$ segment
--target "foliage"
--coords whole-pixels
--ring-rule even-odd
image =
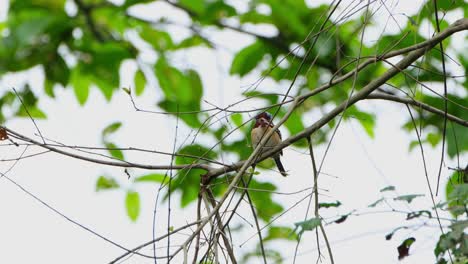
[[[416,15],[410,17],[398,33],[384,34],[374,44],[362,45],[360,35],[364,20],[362,14],[332,22],[325,19],[331,8],[327,5],[311,7],[304,0],[295,1],[265,0],[249,1],[244,9],[238,8],[232,1],[216,0],[203,0],[155,1],[159,4],[171,5],[190,16],[191,24],[187,28],[188,36],[180,40],[169,29],[168,19],[149,21],[130,12],[130,8],[145,7],[154,1],[144,0],[127,0],[119,4],[101,0],[51,1],[11,0],[7,20],[0,23],[0,75],[23,72],[37,66],[44,74],[43,93],[55,99],[55,91],[60,87],[72,90],[78,103],[85,107],[91,90],[98,89],[107,101],[119,90],[121,65],[125,61],[133,61],[138,67],[133,73],[134,87],[126,90],[132,96],[143,96],[154,79],[161,98],[155,103],[159,108],[182,121],[185,126],[219,142],[219,148],[213,149],[200,143],[187,143],[178,150],[174,163],[178,165],[207,162],[228,155],[245,160],[251,153],[250,145],[243,138],[248,138],[250,116],[243,113],[232,114],[229,118],[230,122],[209,126],[212,118],[204,113],[204,84],[197,69],[177,62],[176,57],[193,48],[216,50],[217,46],[202,33],[206,29],[223,30],[227,28],[254,37],[252,42],[236,52],[231,63],[229,73],[239,77],[256,76],[260,74],[278,88],[278,93],[266,93],[257,88],[248,89],[242,94],[247,99],[257,100],[260,106],[278,105],[284,99],[279,93],[294,80],[298,79],[291,95],[298,95],[312,91],[328,80],[351,72],[356,65],[356,57],[374,57],[388,51],[408,47],[426,40],[421,34],[424,21],[435,25],[433,1],[427,1]],[[306,116],[313,111],[325,112],[346,100],[351,91],[356,92],[392,66],[380,61],[363,70],[354,81],[350,79],[341,83],[339,89],[329,89],[304,102],[283,124],[289,135],[299,134],[310,123]],[[442,55],[433,49],[427,56],[390,80],[382,88],[396,88],[395,92],[406,94],[421,102],[440,109],[445,107],[445,99],[422,88],[429,83],[439,85],[443,84]],[[140,197],[135,186],[148,183],[167,184],[171,178],[171,191],[181,193],[180,206],[185,207],[197,201],[203,169],[185,168],[172,175],[157,173],[144,174],[133,178],[125,199],[127,214],[132,221],[136,221],[140,211]],[[0,93],[0,123],[19,117],[47,118],[47,114],[40,109],[40,103],[44,99],[26,83],[23,87],[17,87],[18,96],[8,88]],[[277,189],[274,184],[253,179],[248,187],[265,191],[250,194],[260,220],[267,222],[285,210],[271,193]],[[440,146],[444,129],[444,118],[416,110],[415,119],[418,128],[431,132],[422,134],[422,142],[433,147]],[[447,112],[468,121],[468,112],[464,106],[468,100],[468,78],[452,78],[450,83]],[[468,153],[468,134],[463,126],[450,122],[446,131],[446,152],[450,158]],[[375,137],[376,113],[353,104],[343,116],[345,122],[356,119],[370,138]],[[299,233],[314,229],[321,223],[320,219],[313,218],[287,227],[269,226],[266,240],[298,238],[291,228],[300,229]],[[466,207],[467,187],[463,184],[447,184],[447,197],[448,207],[454,217],[462,216]],[[115,122],[102,129],[101,141],[113,159],[125,160],[125,155],[112,138],[124,124]],[[440,239],[436,254],[439,258],[446,251],[460,252],[462,240],[458,226],[454,224],[452,231]],[[463,1],[442,0],[436,2],[444,12],[459,10],[468,13]],[[111,177],[100,176],[96,184],[97,191],[123,188]],[[337,121],[333,120],[314,135],[318,145],[326,142]],[[230,183],[230,175],[212,181],[214,196],[220,196]],[[269,26],[276,30],[273,36],[258,35],[245,29],[247,25]],[[466,52],[455,50],[453,56],[468,73],[468,58]],[[410,203],[422,194],[412,194],[395,197],[393,199]],[[156,61],[150,62],[140,59],[146,50],[156,53]],[[231,121],[238,129],[236,139],[224,138],[230,133]],[[284,108],[274,107],[268,111],[277,112],[276,118],[282,118],[286,113]],[[273,161],[265,161],[258,165],[262,170],[274,167]],[[334,203],[319,203],[322,208],[340,207],[341,201]],[[411,132],[415,129],[408,115],[404,128]],[[430,211],[422,210],[407,218],[431,215]],[[294,50],[298,43],[302,43],[302,49],[309,52],[308,56]],[[401,256],[407,255],[410,244],[404,241]],[[293,145],[301,149],[307,146],[305,141],[298,141]],[[396,190],[394,186],[388,186],[379,191],[385,193]],[[372,208],[378,206],[386,198],[381,198],[368,206]],[[65,7],[67,1],[74,6],[77,12],[72,12]],[[225,21],[239,21],[239,27],[233,26]],[[460,182],[459,176],[452,176],[452,182]],[[343,222],[349,215],[344,215],[337,223]],[[441,21],[441,28],[447,27],[446,21]],[[302,65],[310,65],[314,63],[313,70]],[[282,259],[273,252],[269,252],[277,259]],[[321,25],[324,29],[316,39]],[[451,46],[448,39],[443,45]],[[184,111],[191,114],[176,114]],[[270,12],[259,12],[263,8]]]

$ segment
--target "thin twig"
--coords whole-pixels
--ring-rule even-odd
[[[417,125],[412,113],[411,110],[407,104],[406,106],[408,111],[410,115],[414,128],[418,141],[421,153],[426,181],[429,191],[431,198],[431,199],[433,206],[442,235],[444,235],[445,234],[440,220],[437,207],[435,201],[432,189],[430,183],[425,159],[424,148],[423,148],[421,140],[420,135],[417,129]],[[453,262],[451,255],[449,250],[449,254],[452,264]]]
[[[448,101],[444,99],[444,121],[443,125],[442,138],[441,157],[440,162],[437,179],[436,192],[436,197],[438,194],[439,186],[443,163],[444,163],[445,151],[446,137],[447,123]],[[443,74],[444,93],[444,97],[447,98],[447,82],[446,73],[445,56],[443,44],[442,42],[439,42],[439,45],[441,53],[441,58]],[[436,25],[437,32],[440,32],[440,27],[438,13],[437,0],[433,0]]]

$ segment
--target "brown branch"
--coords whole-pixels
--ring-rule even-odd
[[[136,247],[128,251],[111,261],[110,264],[115,263],[130,254],[134,254],[139,250],[143,248],[161,240],[167,237],[168,235],[167,233],[163,235],[162,236],[147,242]],[[185,229],[198,224],[201,222],[201,219],[194,222],[185,225],[171,231],[170,234],[171,235],[175,234]]]
[[[242,179],[241,181],[242,183],[246,189],[245,191],[247,199],[248,199],[249,206],[252,212],[254,218],[255,224],[259,238],[259,243],[262,256],[264,264],[267,264],[266,255],[264,247],[263,240],[257,215],[254,207],[253,202],[249,193],[248,187],[248,183],[247,183]],[[252,177],[250,175],[249,182]]]
[[[226,249],[231,260],[233,264],[237,263],[234,253],[228,238],[227,237],[224,231],[224,227],[223,226],[221,217],[218,211],[215,215],[219,231],[223,239]],[[216,204],[215,198],[213,194],[209,188],[204,188],[206,195],[207,193],[208,199],[207,199],[211,204],[213,208],[217,205]]]
[[[25,136],[6,127],[0,126],[7,131],[9,135],[23,141],[28,142],[41,147],[49,150],[53,152],[74,158],[98,164],[118,167],[129,168],[136,168],[154,170],[176,170],[197,168],[209,171],[212,169],[209,165],[200,163],[177,165],[152,165],[136,163],[125,161],[109,161],[97,159],[92,158],[76,154],[62,150],[56,148],[40,142]]]
[[[370,64],[382,59],[400,55],[406,52],[411,51],[408,55],[382,75],[378,78],[372,81],[353,96],[349,101],[348,107],[360,100],[366,99],[370,93],[378,88],[401,71],[400,69],[405,69],[415,61],[421,57],[439,42],[457,32],[468,29],[468,19],[460,19],[440,33],[428,40],[410,47],[396,51],[387,53],[383,58],[379,58],[371,59],[358,66],[355,70],[360,70]],[[262,161],[272,156],[276,153],[297,141],[307,137],[318,130],[343,111],[346,104],[346,101],[338,106],[312,125],[297,134],[286,139],[280,144],[260,156],[256,161]],[[308,98],[325,90],[332,86],[337,84],[349,78],[353,75],[353,70],[329,83],[321,86],[310,92],[295,98],[302,103]],[[228,167],[216,168],[209,171],[207,175],[211,177],[217,177],[226,173],[238,170],[247,161],[239,161]],[[296,108],[298,106],[293,102]]]
[[[418,107],[427,111],[445,117],[445,113],[444,111],[437,108],[421,102],[411,98],[405,98],[389,94],[381,93],[372,93],[365,98],[366,99],[378,99],[391,101],[400,103],[405,104],[410,104],[410,105]],[[447,113],[447,119],[465,127],[468,127],[468,120],[465,120],[453,115]]]
[[[310,155],[313,169],[314,177],[314,190],[315,208],[314,213],[316,218],[320,218],[319,212],[318,191],[318,174],[316,164],[311,137],[307,138],[308,142]],[[329,241],[323,225],[321,221],[319,225],[320,228],[325,241],[326,246],[329,254],[330,260],[331,263],[334,264],[334,260],[333,255]],[[318,232],[316,228],[317,243],[317,247],[319,251],[319,258],[320,256],[320,247],[318,243],[319,242],[318,233]]]

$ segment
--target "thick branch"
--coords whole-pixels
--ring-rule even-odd
[[[282,143],[260,156],[256,161],[261,161],[270,157],[276,153],[297,141],[307,137],[319,129],[342,112],[346,107],[350,107],[358,101],[367,98],[370,93],[378,88],[401,71],[409,66],[441,41],[455,33],[461,31],[468,29],[468,19],[462,19],[457,21],[445,30],[428,40],[418,44],[398,51],[390,52],[381,58],[371,59],[358,66],[357,70],[361,69],[366,66],[378,60],[402,54],[405,52],[411,51],[407,56],[381,76],[371,82],[349,99],[349,104],[345,101],[312,125],[308,127],[301,132],[286,139]],[[338,83],[343,81],[352,76],[354,71],[351,71],[333,81],[297,98],[302,102],[308,98]],[[216,177],[225,173],[235,171],[242,167],[246,161],[239,161],[228,167],[217,168],[209,171],[207,175],[210,177]]]

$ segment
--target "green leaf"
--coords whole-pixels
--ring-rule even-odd
[[[200,176],[207,172],[200,169],[183,169],[172,179],[171,186],[171,192],[176,190],[181,192],[181,198],[180,203],[181,207],[185,207],[194,201],[198,198],[200,182]],[[208,159],[214,159],[217,157],[217,153],[204,146],[198,144],[194,144],[185,146],[178,151],[179,156],[176,156],[175,160],[175,164],[179,165],[186,164],[191,164],[195,162],[199,163],[206,162],[202,160],[198,160],[197,156],[198,157],[202,157]],[[167,195],[164,197],[167,198]]]
[[[145,76],[141,70],[137,70],[134,77],[135,91],[137,96],[141,95],[143,92],[145,88],[146,83],[146,79]]]
[[[116,180],[114,178],[106,176],[100,176],[97,181],[96,184],[96,191],[98,191],[116,189],[120,187]]]
[[[105,128],[104,129],[102,132],[102,137],[104,138],[109,135],[116,132],[122,125],[122,123],[120,122],[116,122],[112,123]]]
[[[425,195],[421,194],[413,194],[409,195],[405,195],[399,196],[393,199],[396,201],[405,201],[409,203],[411,203],[413,200],[414,199],[418,197],[422,197]]]
[[[318,206],[319,208],[323,208],[338,207],[342,205],[343,204],[339,201],[334,202],[336,203],[319,203]]]
[[[459,153],[466,153],[468,150],[468,134],[466,131],[466,127],[464,127],[455,123],[451,123],[447,128],[447,152],[451,158],[455,157]],[[468,118],[468,111],[462,110],[463,116],[462,114],[458,115],[467,120]],[[466,105],[466,100],[465,103]]]
[[[120,160],[124,160],[124,156],[123,152],[119,149],[118,148],[114,143],[109,142],[105,142],[105,145],[108,150],[108,151],[112,157],[113,157]]]
[[[54,89],[54,83],[46,78],[44,80],[44,90],[47,95],[52,98],[55,98]]]
[[[200,46],[212,47],[209,41],[205,39],[198,35],[193,35],[183,40],[174,47],[175,50],[180,49],[185,49]]]
[[[291,39],[303,39],[306,35],[309,30],[304,24],[301,20],[303,14],[309,10],[303,1],[292,1],[272,0],[268,0],[267,2],[271,8],[272,12],[271,16],[274,20],[276,27],[278,27],[282,33],[286,35]],[[308,15],[314,15],[309,13]]]
[[[369,136],[369,137],[374,138],[375,117],[375,115],[360,111],[357,107],[353,105],[347,109],[345,115],[357,119],[364,129]]]
[[[171,37],[168,33],[163,31],[157,30],[148,25],[144,24],[146,25],[142,27],[142,29],[140,33],[140,37],[151,45],[152,45],[155,50],[158,51],[164,51],[173,48],[174,45]]]
[[[310,218],[312,219],[308,219],[308,220],[295,223],[293,224],[297,227],[295,229],[296,231],[299,227],[300,229],[298,236],[301,236],[304,231],[311,231],[313,230],[321,224],[321,219],[319,218]]]
[[[210,24],[212,23],[216,23],[216,21],[219,21],[225,18],[235,16],[237,13],[235,8],[227,4],[226,5],[226,1],[215,1],[211,3],[209,3],[206,7],[206,9],[204,15],[199,19],[204,23]]]
[[[383,201],[384,201],[384,198],[381,198],[379,199],[373,203],[369,205],[368,206],[368,207],[372,207],[372,208],[376,206]]]
[[[426,138],[427,142],[429,142],[432,146],[433,147],[434,147],[440,142],[441,138],[441,134],[435,133],[428,133]]]
[[[464,213],[464,209],[466,204],[468,203],[467,199],[468,193],[467,195],[468,189],[467,191],[468,175],[463,171],[455,171],[450,177],[448,182],[447,182],[445,191],[446,195],[446,199],[448,203],[448,207],[450,211],[453,216],[457,216]]]
[[[243,123],[243,119],[242,115],[238,113],[235,113],[231,115],[231,119],[236,127],[240,127]]]
[[[258,41],[244,48],[236,54],[232,62],[230,70],[230,74],[237,74],[242,77],[251,71],[259,64],[266,53],[266,49],[262,42]]]
[[[257,91],[250,91],[243,94],[247,97],[266,99],[270,104],[276,104],[278,101],[278,95],[274,94],[270,94],[264,93]]]
[[[263,240],[264,242],[277,239],[283,239],[291,241],[297,241],[297,235],[292,228],[288,227],[277,226],[273,226],[268,229],[268,233],[266,237]]]
[[[266,190],[264,191],[255,191],[249,192],[253,203],[257,209],[257,213],[259,218],[266,222],[270,221],[273,217],[283,211],[283,207],[278,203],[274,201],[271,192],[265,192],[268,191],[274,191],[278,188],[271,183],[267,182],[260,182],[252,179],[249,185],[249,188],[259,190]]]
[[[70,71],[67,65],[63,59],[59,54],[55,53],[49,56],[52,58],[44,65],[45,76],[49,81],[59,83],[63,86],[65,87],[68,83],[70,76]]]
[[[136,221],[139,215],[140,211],[140,198],[138,193],[133,191],[128,191],[126,197],[125,202],[126,206],[127,214],[132,221]]]
[[[205,5],[205,1],[203,0],[179,0],[178,3],[185,8],[186,8],[191,11],[198,14],[202,14],[204,11],[206,6]]]
[[[81,73],[79,65],[72,70],[71,77],[71,84],[73,87],[74,92],[77,99],[80,105],[84,105],[88,98],[91,84],[91,81],[88,76]]]
[[[166,182],[169,180],[169,176],[163,174],[151,173],[153,174],[148,174],[136,177],[134,180],[134,182],[150,182],[163,183],[163,181],[166,177],[165,183]]]
[[[462,184],[455,184],[452,191],[448,196],[450,200],[458,200],[465,204],[468,202],[468,183],[464,183]]]
[[[263,24],[273,24],[273,21],[271,17],[267,15],[264,15],[259,13],[254,10],[251,10],[247,12],[240,15],[239,18],[241,23]]]
[[[392,185],[385,187],[380,190],[380,192],[390,191],[394,191],[395,190],[395,186],[390,186]]]
[[[27,113],[25,109],[22,106],[16,114],[17,116],[22,117],[28,117],[30,116],[35,119],[46,119],[47,117],[45,113],[41,110],[35,106],[30,106],[29,108],[28,106],[28,111]],[[28,113],[29,112],[29,115]]]
[[[214,151],[206,147],[199,144],[192,144],[194,145],[189,145],[185,146],[182,148],[176,153],[180,155],[179,157],[178,155],[175,159],[177,165],[190,164],[197,162],[199,162],[200,163],[204,161],[199,159],[200,158],[211,159],[215,159],[216,158],[218,154]],[[186,157],[188,156],[194,156],[192,157]]]
[[[291,135],[294,135],[304,130],[306,128],[305,127],[302,121],[302,117],[301,114],[296,111],[293,111],[290,116],[286,122],[284,124],[289,131]]]
[[[191,87],[189,79],[179,70],[169,65],[167,61],[162,57],[155,63],[155,73],[158,80],[159,84],[165,95],[167,99],[179,102],[182,105],[191,103],[193,99],[193,94],[194,92]]]

